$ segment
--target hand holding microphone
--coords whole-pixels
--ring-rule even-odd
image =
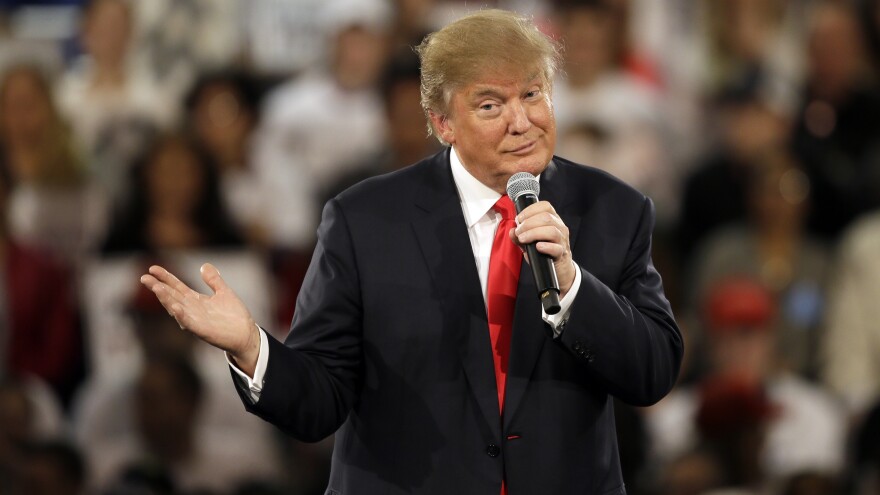
[[[529,208],[514,233],[513,240],[525,248],[544,310],[548,314],[555,314],[560,310],[559,297],[566,292],[573,282],[575,266],[571,258],[567,228],[548,202],[539,202],[538,197],[540,186],[535,176],[526,172],[520,172],[510,177],[507,184],[507,193],[515,205],[518,215]],[[560,291],[560,279],[564,290]]]

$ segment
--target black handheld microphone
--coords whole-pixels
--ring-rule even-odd
[[[552,260],[549,256],[538,252],[534,242],[526,245],[529,262],[533,273],[539,296],[545,312],[550,315],[558,313],[561,309],[559,299],[559,284]],[[528,172],[520,172],[511,176],[507,183],[507,194],[515,205],[518,214],[530,205],[538,202],[538,195],[540,191],[540,186],[536,177]]]

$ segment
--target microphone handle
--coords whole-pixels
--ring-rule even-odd
[[[552,258],[538,251],[534,242],[526,245],[526,250],[540,299],[545,312],[550,315],[558,313],[561,308],[559,300],[559,285]],[[518,196],[515,202],[516,211],[519,213],[532,204],[538,202],[537,195],[526,193]]]

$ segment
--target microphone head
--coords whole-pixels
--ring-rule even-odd
[[[519,172],[511,176],[508,181],[506,190],[509,197],[515,203],[517,199],[524,194],[533,194],[537,197],[539,196],[540,188],[538,179],[533,175],[527,172]]]

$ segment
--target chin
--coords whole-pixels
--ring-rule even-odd
[[[548,155],[546,159],[542,157],[537,157],[531,158],[516,166],[516,172],[527,172],[537,176],[543,172],[549,164],[549,162],[552,158],[552,155]]]

